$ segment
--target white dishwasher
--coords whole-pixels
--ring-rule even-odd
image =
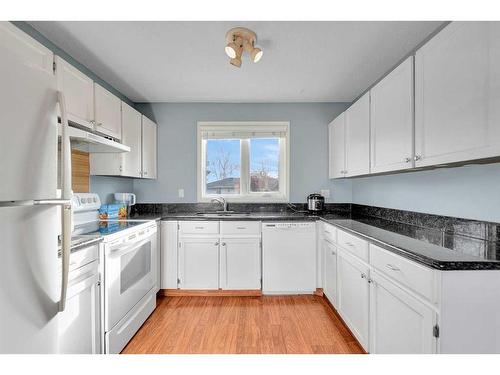
[[[312,294],[316,288],[316,238],[314,222],[263,222],[262,227],[263,277],[263,294]]]

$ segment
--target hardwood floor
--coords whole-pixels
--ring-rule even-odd
[[[363,353],[363,350],[341,320],[334,312],[323,297],[311,295],[293,296],[231,297],[159,297],[157,308],[121,353],[127,354],[138,353],[193,354],[200,353],[223,354],[286,354],[337,353]]]

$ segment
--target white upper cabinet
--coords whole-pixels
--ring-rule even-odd
[[[345,150],[346,166],[344,176],[347,177],[368,174],[370,170],[370,97],[368,92],[345,111]]]
[[[94,84],[95,114],[95,119],[96,131],[119,140],[122,138],[121,129],[121,100],[110,92],[95,82]]]
[[[39,68],[53,75],[53,67],[54,57],[53,52],[34,39],[29,36],[11,23],[3,20],[0,24],[0,46],[8,49],[18,58],[26,64],[35,67]]]
[[[415,69],[415,158],[417,167],[472,160],[500,155],[500,22],[452,22],[416,52]]]
[[[330,123],[328,128],[329,138],[329,178],[337,178],[344,177],[345,167],[345,113],[342,113]]]
[[[153,179],[157,178],[157,124],[150,120],[146,117],[142,115],[142,178],[148,178]]]
[[[140,113],[126,103],[121,102],[122,110],[121,116],[122,118],[122,143],[130,147],[131,148],[130,152],[121,154],[123,158],[123,175],[131,177],[141,177],[142,168],[141,163],[141,145],[142,117]]]
[[[56,73],[58,85],[58,89],[64,93],[65,97],[66,107],[68,115],[68,120],[89,128],[94,129],[94,82],[87,76],[58,56],[55,56],[56,68]]]
[[[130,147],[130,152],[122,153],[90,153],[90,175],[96,175],[121,176],[140,178],[142,174],[141,155],[141,143],[142,121],[140,113],[122,101],[122,108],[121,119],[122,127],[122,143]]]
[[[413,168],[413,57],[409,57],[375,86],[370,91],[371,98],[370,103],[370,130],[371,134],[370,149],[371,173],[378,173]]]

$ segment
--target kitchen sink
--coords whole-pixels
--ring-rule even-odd
[[[195,216],[206,217],[245,217],[250,216],[251,213],[247,212],[218,212],[206,213],[200,212],[195,214],[197,215]]]

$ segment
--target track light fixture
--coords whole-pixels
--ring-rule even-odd
[[[244,27],[237,27],[230,30],[226,33],[226,42],[225,53],[231,58],[230,63],[237,67],[241,67],[241,58],[244,50],[248,53],[252,61],[256,64],[262,57],[263,53],[262,49],[255,46],[257,39],[256,33]]]

